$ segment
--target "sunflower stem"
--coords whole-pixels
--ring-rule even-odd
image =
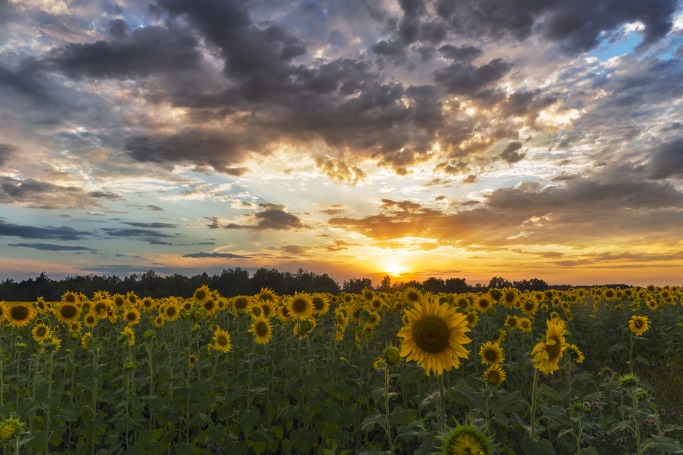
[[[385,365],[384,372],[384,395],[385,401],[386,431],[389,443],[389,454],[393,455],[394,451],[392,433],[390,421],[389,402],[389,369],[388,365]]]
[[[445,390],[444,385],[443,374],[438,375],[437,381],[439,386],[439,399],[440,397],[439,406],[439,432],[444,434],[446,427],[445,404]]]
[[[530,413],[531,415],[531,436],[530,434],[532,440],[536,440],[535,426],[536,422],[536,410],[537,402],[539,370],[535,369],[534,375],[534,379],[532,388],[531,407]]]

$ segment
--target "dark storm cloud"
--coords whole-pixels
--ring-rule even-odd
[[[475,37],[486,35],[499,38],[506,34],[520,40],[528,38],[535,30],[539,30],[542,36],[559,43],[567,52],[574,53],[587,51],[595,47],[600,41],[602,32],[606,32],[608,36],[616,32],[621,25],[638,21],[644,23],[643,45],[649,45],[663,38],[672,28],[672,17],[677,7],[677,0],[584,0],[569,2],[562,0],[536,1],[530,0],[514,0],[503,2],[495,0],[471,0],[460,2],[454,2],[450,0],[437,0],[435,4],[436,11],[452,28]]]
[[[148,229],[129,229],[103,228],[107,235],[114,237],[122,237],[132,239],[137,239],[145,241],[150,244],[159,245],[174,245],[174,243],[166,240],[177,236],[156,231]]]
[[[80,208],[99,206],[97,199],[116,199],[120,197],[116,194],[107,192],[87,192],[80,188],[72,186],[66,187],[32,179],[21,180],[10,177],[0,177],[0,203],[24,204],[34,208],[49,209]]]
[[[683,137],[682,137],[661,145],[654,151],[650,160],[647,166],[649,177],[653,179],[663,179],[671,177],[677,177],[679,178],[683,176]]]
[[[46,104],[55,100],[52,83],[46,78],[44,71],[45,65],[32,58],[27,58],[14,68],[3,65],[0,61],[0,89],[7,88],[37,104]]]
[[[287,212],[284,205],[278,204],[267,203],[258,205],[263,209],[252,215],[255,223],[246,225],[240,225],[233,223],[223,226],[225,229],[243,229],[255,231],[266,230],[294,230],[307,229],[298,216]]]
[[[0,165],[4,164],[11,155],[15,154],[17,148],[9,144],[6,144],[0,143]]]
[[[7,236],[18,237],[28,239],[46,239],[69,240],[80,240],[91,235],[91,233],[84,231],[78,231],[70,227],[65,226],[59,227],[39,227],[13,224],[0,220],[0,236]]]
[[[477,67],[469,63],[456,62],[445,68],[438,70],[433,73],[433,78],[435,82],[446,89],[449,93],[456,94],[471,94],[499,80],[511,70],[511,65],[503,60],[498,58],[493,60],[486,64]]]
[[[100,41],[85,44],[73,43],[52,51],[49,60],[68,76],[74,78],[84,77],[99,78],[116,78],[145,77],[155,73],[166,73],[196,69],[202,58],[197,48],[198,44],[197,40],[182,30],[150,26],[136,29],[129,36],[125,35],[127,30],[121,20],[112,24],[111,32],[113,41]]]
[[[441,54],[446,58],[455,61],[470,62],[475,59],[482,55],[483,51],[479,48],[474,46],[466,45],[458,46],[448,45],[444,45],[438,49]]]
[[[235,166],[245,159],[249,149],[255,149],[259,140],[255,138],[239,138],[243,141],[242,145],[234,138],[216,133],[206,133],[196,130],[178,133],[168,136],[141,136],[130,138],[126,144],[126,149],[131,157],[137,161],[158,163],[164,165],[171,165],[184,162],[210,166],[218,171],[233,175],[241,175],[246,169]]]
[[[73,246],[52,244],[42,243],[11,243],[7,246],[28,248],[46,251],[96,251],[91,248],[80,246]]]
[[[557,101],[556,97],[542,94],[540,90],[534,91],[518,91],[510,94],[502,104],[501,107],[503,113],[506,117],[513,116],[525,116],[530,115],[535,117],[539,111],[553,104]]]
[[[232,253],[207,252],[200,252],[198,253],[192,253],[184,254],[183,257],[192,258],[226,258],[230,259],[237,258],[245,258],[249,257]]]

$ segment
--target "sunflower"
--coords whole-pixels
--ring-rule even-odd
[[[268,288],[262,288],[259,293],[255,296],[257,301],[258,300],[262,300],[263,301],[275,303],[277,299],[277,297],[276,293],[272,290]]]
[[[83,322],[86,327],[90,328],[94,327],[97,323],[98,321],[97,317],[93,314],[89,312],[84,318]]]
[[[80,316],[80,308],[76,304],[70,303],[63,303],[56,309],[56,315],[59,321],[66,324],[70,323],[72,321],[77,320]]]
[[[316,293],[311,296],[311,300],[313,307],[313,312],[316,314],[326,314],[329,310],[329,304],[328,300],[325,295],[320,293]],[[380,305],[381,307],[381,302]]]
[[[191,368],[193,368],[198,359],[198,358],[196,355],[192,354],[190,354],[188,358],[188,366]]]
[[[385,349],[383,353],[383,357],[386,362],[388,366],[394,366],[398,365],[401,361],[401,356],[400,349],[396,346],[392,345],[388,345]]]
[[[537,310],[539,304],[537,300],[535,299],[525,299],[521,304],[521,309],[524,313],[525,315],[529,316],[533,316]]]
[[[14,438],[18,438],[20,433],[22,433],[25,429],[25,425],[19,418],[15,417],[8,417],[0,423],[0,442],[4,442]],[[16,447],[19,447],[18,443]]]
[[[559,363],[567,346],[564,335],[565,327],[565,322],[559,318],[554,320],[548,320],[545,341],[540,342],[533,348],[532,353],[535,368],[547,375],[552,374],[559,369]]]
[[[211,292],[207,285],[203,284],[205,285],[200,286],[194,293],[193,297],[196,302],[200,304],[204,303],[203,302],[211,297]]]
[[[156,328],[160,328],[163,327],[165,320],[163,315],[161,314],[160,314],[153,320],[153,324]]]
[[[10,325],[16,327],[22,327],[28,325],[31,320],[35,317],[37,313],[33,306],[29,304],[12,304],[7,307],[6,312],[6,317]]]
[[[582,363],[585,359],[585,357],[581,350],[579,349],[577,345],[573,344],[568,344],[567,347],[567,351],[571,351],[573,354],[574,361],[578,364]]]
[[[518,323],[517,328],[524,333],[531,333],[532,331],[532,324],[530,319],[525,317],[522,317],[518,318]]]
[[[216,312],[218,308],[216,302],[213,298],[209,297],[201,301],[201,306],[207,316],[211,316],[212,315]]]
[[[463,346],[473,341],[464,334],[471,330],[467,325],[467,317],[446,304],[442,304],[432,301],[424,303],[416,303],[414,307],[405,311],[408,323],[400,329],[398,336],[402,339],[401,354],[407,361],[414,360],[425,369],[427,376],[433,370],[436,375],[441,375],[443,371],[459,367],[461,358],[467,358],[469,353]]]
[[[102,319],[106,317],[110,308],[111,301],[107,299],[97,301],[92,308],[92,313],[94,313],[98,318]]]
[[[135,336],[133,328],[130,326],[126,326],[120,333],[120,338],[119,338],[121,342],[127,342],[129,346],[131,346],[135,345]]]
[[[177,305],[173,302],[169,302],[163,309],[163,316],[166,321],[174,321],[180,317],[180,311]]]
[[[317,321],[313,318],[301,320],[296,324],[294,326],[292,332],[295,335],[300,339],[306,339],[313,331],[317,325]]]
[[[269,342],[272,336],[272,329],[269,320],[264,317],[257,317],[253,322],[248,332],[252,334],[256,343],[265,345]]]
[[[124,307],[126,303],[126,299],[123,295],[116,293],[113,297],[113,302],[114,306],[118,309],[120,309]]]
[[[484,312],[493,307],[493,303],[491,299],[488,295],[481,294],[475,301],[475,308],[480,312]]]
[[[234,309],[238,312],[244,312],[248,307],[250,303],[250,298],[246,296],[237,296],[233,298],[233,305]]]
[[[471,311],[466,314],[466,318],[468,327],[473,328],[477,326],[479,317],[477,313],[475,311]]]
[[[75,293],[70,291],[67,291],[62,295],[61,300],[62,303],[77,304],[79,303],[79,298],[78,294]]]
[[[444,442],[441,450],[441,454],[446,455],[491,455],[493,450],[488,437],[481,431],[470,425],[461,425],[457,424],[456,428],[450,430],[444,437]]]
[[[479,354],[482,358],[482,364],[490,366],[496,365],[504,361],[504,354],[499,344],[490,341],[483,344],[479,350]]]
[[[403,296],[405,301],[408,303],[416,304],[422,302],[423,298],[419,291],[412,287],[408,287],[404,292]]]
[[[640,336],[649,329],[649,320],[647,316],[633,315],[629,321],[629,328],[636,336]]]
[[[62,343],[61,339],[54,335],[50,335],[50,336],[46,338],[43,342],[41,351],[47,353],[54,353],[58,352],[61,348]]]
[[[90,345],[92,341],[92,334],[91,332],[87,332],[82,336],[81,341],[81,346],[85,349],[87,349]]]
[[[259,302],[263,312],[263,317],[267,318],[267,319],[271,318],[274,314],[274,312],[275,312],[273,303],[269,301],[261,300]]]
[[[252,318],[259,318],[264,316],[263,313],[263,309],[261,305],[259,304],[252,304],[250,309],[251,311]]]
[[[52,333],[49,327],[43,323],[35,325],[31,332],[33,339],[37,342],[42,344]]]
[[[138,298],[132,291],[130,292],[128,292],[125,297],[126,302],[131,305],[134,306],[137,304]]]
[[[300,320],[304,320],[311,316],[313,311],[313,305],[309,295],[305,293],[300,293],[296,292],[289,300],[287,306],[289,313],[291,317]]]
[[[514,308],[519,298],[519,291],[515,288],[506,288],[503,293],[502,301],[503,305],[509,308]]]
[[[214,332],[213,341],[213,349],[223,352],[229,352],[231,349],[231,337],[228,332],[219,328]]]
[[[131,326],[139,324],[140,320],[140,311],[135,308],[129,308],[125,313],[123,318],[129,326]]]
[[[72,332],[80,332],[82,329],[82,324],[80,321],[76,320],[77,321],[72,321],[69,325],[69,330]]]
[[[371,331],[376,327],[378,326],[381,321],[381,317],[379,313],[375,311],[371,311],[368,315],[365,323],[364,326],[366,330]]]
[[[372,366],[375,369],[379,370],[383,370],[387,368],[386,360],[383,356],[379,356],[373,361]]]
[[[518,317],[515,315],[508,315],[505,321],[505,326],[511,328],[516,328],[518,323]]]
[[[506,379],[506,375],[505,371],[498,365],[492,365],[486,370],[485,370],[483,375],[486,382],[493,385],[499,385],[503,383]]]

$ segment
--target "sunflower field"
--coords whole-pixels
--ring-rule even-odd
[[[297,293],[283,296],[265,288],[255,295],[226,298],[203,285],[190,298],[170,297],[155,299],[134,295],[66,292],[58,302],[0,302],[0,446],[5,454],[65,453],[74,454],[433,454],[683,454],[683,288],[574,288],[567,291],[521,292],[514,288],[492,289],[481,293],[431,294],[413,289],[398,293],[382,293],[369,289],[359,294]]]

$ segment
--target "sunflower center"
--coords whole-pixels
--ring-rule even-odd
[[[643,321],[639,319],[635,319],[634,322],[634,326],[638,329],[640,329],[643,325]]]
[[[38,326],[36,332],[37,337],[42,337],[46,336],[47,332],[47,327],[43,326]]]
[[[292,309],[293,309],[295,313],[305,313],[307,308],[307,302],[303,299],[295,299],[292,304]]]
[[[176,308],[171,306],[166,309],[166,312],[167,316],[172,317],[176,314]]]
[[[11,319],[18,321],[22,321],[28,318],[30,313],[29,308],[23,305],[18,305],[11,308],[10,313]]]
[[[216,341],[218,345],[222,346],[226,346],[228,344],[228,340],[226,336],[223,334],[219,334]]]
[[[195,298],[198,300],[204,300],[207,296],[206,297],[206,293],[204,290],[200,289],[201,290],[197,290],[195,294]]]
[[[413,333],[413,337],[416,344],[423,351],[434,354],[442,352],[449,346],[450,336],[449,328],[443,320],[437,317],[429,316],[421,319],[414,324]]]
[[[210,299],[204,302],[204,308],[209,311],[213,309],[214,307],[214,301]]]
[[[495,362],[498,358],[498,354],[496,350],[493,348],[491,348],[484,351],[484,357],[487,361],[491,362]]]
[[[247,303],[247,299],[243,298],[237,298],[234,303],[236,309],[242,309],[246,308],[248,301]]]
[[[548,361],[553,362],[559,358],[561,354],[562,344],[562,340],[558,337],[551,337],[549,338],[555,342],[552,344],[546,343],[546,351],[548,355]]]
[[[68,305],[63,305],[61,309],[61,314],[64,318],[69,319],[70,319],[76,316],[77,312],[77,308],[73,305],[67,304]]]
[[[268,332],[268,327],[266,323],[264,322],[260,322],[256,324],[255,329],[256,334],[261,337],[267,336]]]
[[[128,312],[130,313],[127,313],[126,318],[129,321],[134,321],[138,318],[137,317],[136,313],[132,312]]]

